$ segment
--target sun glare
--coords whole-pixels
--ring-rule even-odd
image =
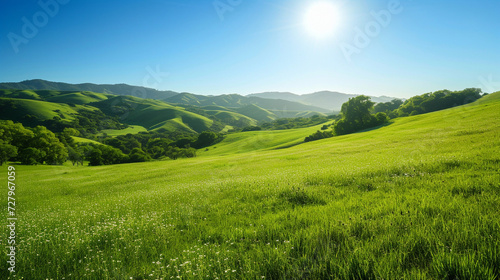
[[[315,37],[324,38],[332,35],[339,20],[338,12],[335,6],[331,2],[325,1],[317,2],[310,6],[306,14],[304,19],[304,23],[305,27],[309,33]]]

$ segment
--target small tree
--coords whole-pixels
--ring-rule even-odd
[[[89,160],[89,165],[92,166],[96,166],[103,165],[102,153],[101,150],[96,147],[92,147],[89,151],[88,153],[87,160]]]
[[[42,163],[42,158],[44,154],[44,152],[32,147],[28,147],[28,148],[23,149],[19,155],[19,158],[21,162],[21,164],[28,165],[37,165],[38,163]]]
[[[100,145],[96,148],[98,148],[101,150],[102,154],[103,164],[107,165],[110,164],[117,164],[125,162],[127,156],[120,150],[119,149],[104,145]]]
[[[12,158],[17,156],[17,148],[14,146],[6,143],[2,140],[0,140],[0,166],[4,164],[3,163],[11,159]]]
[[[219,136],[215,132],[209,131],[204,131],[199,135],[197,140],[196,141],[193,146],[199,149],[210,146],[218,142]]]
[[[66,148],[59,140],[54,133],[49,130],[45,127],[41,126],[36,126],[38,127],[33,128],[34,137],[29,141],[29,146],[37,149],[41,151],[39,163],[54,164],[62,164],[68,158],[68,153]]]
[[[82,153],[78,148],[74,149],[70,147],[68,149],[68,158],[72,163],[74,167],[75,163],[76,163],[77,167],[79,163],[80,164],[83,166],[83,161],[84,157]]]
[[[143,162],[151,160],[151,157],[141,149],[139,148],[133,148],[129,155],[129,161],[132,162]]]
[[[171,159],[175,160],[180,157],[181,151],[178,147],[170,147],[172,146],[168,147],[167,152],[166,150],[166,155]]]

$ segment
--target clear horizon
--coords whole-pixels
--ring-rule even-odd
[[[204,95],[238,94],[243,95],[265,92],[289,92],[301,95],[325,90],[351,94],[405,98],[443,89],[457,90],[476,86],[489,93],[500,90],[500,71],[497,64],[500,59],[500,38],[494,35],[500,24],[496,18],[500,3],[496,1],[443,1],[379,0],[362,3],[347,0],[237,1],[131,1],[93,1],[45,0],[29,3],[7,0],[0,4],[2,18],[6,24],[1,25],[0,54],[3,66],[0,72],[2,82],[19,82],[23,80],[40,79],[64,83],[125,84]],[[322,3],[322,13],[311,11],[317,3]],[[325,3],[334,8],[327,14]]]

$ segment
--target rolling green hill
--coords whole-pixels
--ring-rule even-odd
[[[278,118],[275,114],[270,111],[253,104],[242,107],[234,109],[237,112],[243,115],[245,115],[258,121],[270,121],[274,120]]]
[[[254,104],[250,104],[242,107],[229,109],[225,107],[214,105],[200,107],[205,110],[210,114],[215,116],[227,123],[239,127],[243,127],[255,125],[259,122],[269,122],[281,118],[295,118],[300,117],[307,118],[315,115],[322,116],[326,116],[326,114],[313,111],[290,111],[268,110],[262,108]]]
[[[124,133],[143,131],[144,129],[153,130],[180,131],[193,133],[213,129],[214,121],[198,114],[187,111],[183,107],[174,106],[158,100],[140,98],[129,96],[121,96],[83,91],[81,92],[44,90],[0,90],[0,105],[3,110],[0,114],[0,118],[23,122],[28,114],[34,116],[41,120],[49,120],[57,116],[64,121],[72,121],[75,115],[78,115],[80,110],[100,110],[108,116],[118,117],[122,123],[143,127],[142,130],[131,129],[122,131],[116,130],[108,132],[114,135],[120,135]],[[234,118],[248,118],[232,112]],[[247,120],[252,124],[252,120]]]
[[[226,110],[206,110],[207,113],[215,117],[220,120],[224,123],[234,126],[239,127],[243,127],[252,126],[257,124],[256,120],[244,115],[234,112]]]
[[[108,84],[94,84],[90,83],[74,84],[48,81],[39,79],[34,79],[32,80],[28,80],[16,83],[0,83],[0,88],[3,89],[37,90],[62,91],[81,92],[82,91],[97,92],[118,95],[128,95],[143,98],[162,99],[177,95],[177,92],[169,91],[160,91],[153,89],[144,87],[127,85],[128,84],[116,84],[112,85]]]
[[[0,97],[23,99],[28,99],[39,100],[56,103],[77,104],[81,105],[90,103],[97,102],[108,99],[112,95],[92,92],[84,91],[80,92],[66,91],[42,90],[8,90],[2,89],[0,92]]]
[[[190,159],[96,167],[48,166],[16,166],[16,202],[22,210],[22,226],[16,229],[22,245],[22,262],[17,273],[27,279],[45,279],[49,277],[84,279],[349,279],[500,279],[500,174],[498,170],[500,159],[500,92],[470,104],[432,113],[396,119],[390,125],[368,131],[311,142],[284,149],[272,149],[292,135],[274,134],[274,138],[256,142],[257,133],[238,133],[209,149],[204,156]],[[293,131],[293,137],[308,136],[309,130]],[[0,261],[6,263],[8,256],[2,253]],[[0,273],[5,279],[9,271],[3,269]],[[8,207],[5,199],[1,206]]]
[[[77,105],[71,106],[67,104],[59,103],[55,103],[37,100],[29,99],[5,98],[1,97],[0,100],[0,107],[3,109],[0,118],[17,121],[22,121],[25,116],[30,115],[35,116],[41,120],[48,120],[58,116],[64,121],[72,121],[75,115],[79,114],[78,111],[83,110],[89,110],[93,111],[98,109],[87,105]],[[14,103],[14,106],[9,105]]]
[[[118,116],[122,122],[132,125],[138,125],[144,127],[148,130],[159,130],[193,132],[202,132],[211,128],[214,122],[207,118],[185,110],[181,107],[174,106],[158,100],[145,99],[129,96],[116,96],[100,102],[92,104],[101,109],[105,114]]]
[[[106,94],[102,94],[91,92],[83,91],[85,92],[74,92],[62,93],[58,95],[46,98],[45,99],[50,102],[59,103],[87,104],[102,101],[107,99],[113,95]]]
[[[7,98],[15,98],[26,99],[41,100],[42,98],[35,92],[31,90],[12,90],[0,89],[0,97]]]

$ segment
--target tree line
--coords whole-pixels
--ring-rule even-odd
[[[113,137],[104,136],[99,139],[102,144],[97,144],[85,143],[68,149],[68,158],[74,165],[83,164],[83,160],[88,160],[91,166],[138,162],[142,162],[169,158],[173,160],[180,158],[189,158],[196,157],[196,150],[207,147],[222,141],[223,135],[210,131],[206,131],[197,135],[162,132],[141,132],[137,134],[130,134]]]
[[[442,90],[413,97],[405,101],[395,99],[389,102],[375,104],[369,97],[362,95],[350,99],[342,105],[341,112],[341,118],[330,125],[333,129],[327,130],[329,126],[325,126],[321,129],[327,131],[318,131],[304,139],[305,142],[313,141],[338,135],[348,134],[382,125],[391,119],[399,117],[411,116],[445,109],[474,102],[481,97],[482,89],[474,88],[468,88],[461,91],[456,91]]]
[[[68,142],[72,141],[71,137],[67,138],[67,134],[63,133],[58,137],[44,126],[37,126],[33,128],[26,128],[20,123],[15,123],[9,120],[0,120],[0,165],[9,160],[19,161],[23,164],[31,165],[42,164],[61,164],[66,161],[68,154],[66,146],[59,139]]]
[[[10,120],[0,120],[0,165],[9,160],[28,165],[46,164],[53,165],[61,164],[68,160],[74,165],[83,165],[84,161],[88,161],[91,166],[123,163],[140,162],[167,158],[174,159],[196,156],[196,149],[200,149],[222,141],[223,135],[206,130],[198,135],[181,134],[177,133],[143,132],[135,135],[131,134],[114,137],[104,136],[99,139],[101,143],[76,143],[73,137],[81,134],[76,128],[64,128],[61,132],[55,133],[43,126],[37,126],[33,128],[25,127],[20,123],[15,123]]]

